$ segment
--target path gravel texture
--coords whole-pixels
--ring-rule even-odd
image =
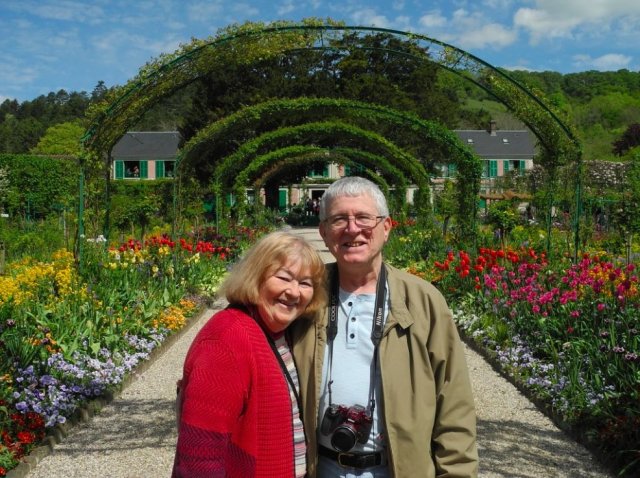
[[[53,453],[41,459],[27,476],[31,478],[103,478],[142,478],[170,476],[176,440],[176,433],[174,409],[176,380],[181,376],[182,365],[188,348],[196,334],[214,312],[226,304],[221,300],[195,320],[194,324],[145,371],[138,376],[121,394],[90,421],[74,427],[66,438],[54,448]],[[500,375],[475,351],[465,346],[466,356],[474,390],[478,419],[478,441],[481,464],[479,477],[484,478],[512,477],[517,478],[544,478],[551,477],[582,478],[612,478],[597,464],[588,451],[562,432],[511,384]],[[334,260],[326,249],[315,229],[295,229],[298,233],[314,243],[326,261]]]

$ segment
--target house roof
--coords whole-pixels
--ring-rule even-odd
[[[495,130],[454,130],[454,132],[461,140],[464,144],[468,146],[479,156],[484,159],[532,159],[535,154],[535,145],[533,135],[527,130]]]
[[[481,158],[486,159],[532,159],[535,154],[534,136],[527,130],[499,130],[491,126],[488,130],[454,130],[455,134]],[[179,132],[175,131],[149,132],[134,132],[128,132],[117,142],[112,151],[112,159],[175,159],[181,139]]]
[[[162,131],[160,132],[128,132],[117,142],[112,151],[112,156],[113,160],[120,159],[175,159],[177,154],[181,137],[177,131]]]

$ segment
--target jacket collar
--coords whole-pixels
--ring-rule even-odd
[[[397,325],[404,329],[409,327],[415,322],[407,307],[407,300],[405,287],[399,276],[399,270],[385,263],[388,273],[387,277],[390,309],[385,325],[383,335],[388,334],[391,329]],[[325,313],[321,314],[320,320],[316,324],[319,329],[326,328],[328,317],[327,308],[325,308]],[[337,263],[331,263],[327,265],[327,272],[329,278],[333,270],[337,267]]]

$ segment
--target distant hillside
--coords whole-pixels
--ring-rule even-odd
[[[590,71],[563,75],[555,72],[535,72],[519,71],[507,72],[511,77],[536,92],[541,92],[550,104],[565,114],[576,129],[584,148],[584,160],[613,160],[612,143],[621,136],[630,124],[640,122],[640,72],[633,72],[626,70],[620,70],[616,72],[604,72]],[[491,102],[485,108],[492,109]]]
[[[630,124],[640,122],[640,73],[626,70],[614,72],[603,72],[591,71],[563,75],[555,72],[539,72],[515,71],[507,73],[519,82],[545,97],[549,103],[562,112],[575,127],[584,147],[584,160],[613,160],[612,143],[621,136]],[[63,90],[20,103],[14,100],[5,100],[0,106],[0,153],[28,153],[37,143],[49,126],[82,118],[90,102],[102,98],[108,88],[101,81],[90,95],[85,92],[67,92]],[[512,116],[503,105],[488,97],[485,92],[462,81],[442,75],[440,90],[441,96],[459,104],[457,128],[486,128],[490,119],[495,119],[500,129],[523,128],[522,123]],[[147,130],[162,130],[175,129],[194,116],[193,104],[197,101],[196,89],[190,87],[167,99],[147,113],[137,128]]]

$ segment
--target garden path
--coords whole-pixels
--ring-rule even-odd
[[[32,478],[103,478],[141,478],[170,476],[176,438],[174,413],[175,381],[179,378],[184,357],[193,338],[215,310],[224,306],[224,301],[218,301],[213,308],[204,312],[185,333],[115,399],[88,423],[75,427],[63,441],[55,447],[54,453],[41,459],[28,476]],[[465,345],[466,355],[472,381],[478,416],[478,443],[481,462],[479,478],[607,478],[611,476],[600,468],[589,452],[561,431],[511,384],[501,376],[477,353]],[[300,234],[315,244],[326,261],[333,261],[315,229],[295,229]]]

